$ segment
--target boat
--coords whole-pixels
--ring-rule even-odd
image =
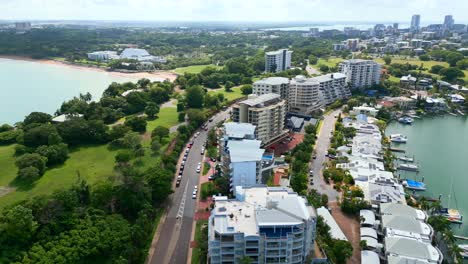
[[[461,249],[461,252],[460,253],[463,258],[468,259],[468,244],[461,244],[457,246]]]
[[[453,190],[453,176],[452,174],[451,180],[451,184],[449,197],[448,204],[447,208],[444,208],[440,209],[439,214],[440,215],[444,216],[446,219],[452,223],[461,224],[463,223],[463,217],[459,211],[460,210],[456,209],[450,208],[451,199],[453,194],[455,201],[457,204],[455,193]],[[456,205],[457,209],[458,207],[456,203]]]
[[[417,165],[411,164],[399,164],[397,168],[400,170],[413,171],[417,172],[419,171],[419,167]]]
[[[397,143],[406,143],[408,139],[407,138],[407,137],[401,134],[391,134],[390,137],[390,141]]]
[[[414,158],[406,156],[400,156],[396,158],[400,159],[399,160],[407,162],[414,162]]]
[[[412,124],[414,121],[414,119],[410,117],[406,116],[404,117],[402,117],[398,119],[398,123],[399,122],[403,124]]]
[[[425,191],[426,189],[426,185],[422,182],[415,181],[413,180],[407,179],[402,182],[403,186],[407,188],[408,189],[416,191]]]

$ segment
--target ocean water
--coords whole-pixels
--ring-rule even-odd
[[[445,116],[429,117],[425,117],[421,119],[415,119],[414,125],[403,125],[395,122],[390,124],[386,131],[387,135],[399,133],[408,137],[408,144],[392,144],[400,148],[405,149],[408,156],[414,156],[416,162],[419,166],[420,172],[418,173],[399,171],[400,177],[405,178],[414,179],[420,181],[424,180],[427,190],[420,193],[435,198],[442,197],[442,205],[459,209],[464,217],[464,224],[461,226],[453,225],[452,230],[459,235],[468,236],[468,158],[468,117]],[[453,187],[451,191],[452,181],[453,179]]]
[[[132,77],[117,76],[106,72],[101,72],[88,69],[79,69],[62,65],[50,64],[46,64],[38,62],[4,59],[0,58],[0,124],[6,123],[11,124],[23,120],[26,115],[33,111],[39,111],[53,114],[60,106],[62,102],[80,94],[88,92],[92,95],[94,100],[99,99],[103,92],[113,81],[117,82],[136,81],[136,78]]]

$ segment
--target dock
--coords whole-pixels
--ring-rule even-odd
[[[468,240],[468,237],[454,235],[454,238],[461,240]]]
[[[404,153],[407,152],[403,149],[395,148],[391,147],[387,148],[391,151],[396,152]]]

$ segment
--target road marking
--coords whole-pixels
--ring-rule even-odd
[[[188,178],[181,201],[179,205],[179,209],[177,214],[176,219],[178,219],[178,220],[183,217],[183,213],[184,213],[186,199],[188,187],[190,180],[190,178]]]

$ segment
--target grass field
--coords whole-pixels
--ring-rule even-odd
[[[227,92],[223,89],[208,91],[211,93],[217,94],[218,93],[222,93],[228,101],[232,101],[240,98],[246,96],[241,93],[240,85],[239,87],[234,87],[231,92]]]
[[[219,69],[223,68],[221,66],[217,66],[213,64],[208,64],[210,65],[196,65],[184,67],[174,69],[173,71],[178,74],[191,73],[195,74],[199,73],[205,68],[208,66],[214,67],[218,69]]]
[[[329,58],[326,60],[320,57],[317,63],[318,69],[321,65],[325,65],[329,67],[334,67],[344,59],[340,58]]]
[[[201,236],[202,228],[203,226],[208,224],[208,221],[204,220],[200,220],[196,222],[195,237],[195,241],[198,241]],[[193,247],[191,263],[201,263],[200,260],[200,251],[196,246],[194,249]]]
[[[156,127],[158,126],[162,126],[168,128],[178,124],[178,117],[177,108],[175,107],[164,107],[166,108],[161,108],[157,119],[153,120],[149,120],[147,123],[147,131],[150,132]]]
[[[16,187],[16,191],[10,193],[0,198],[0,207],[25,199],[33,197],[38,195],[49,194],[54,191],[69,187],[76,181],[78,171],[82,178],[86,179],[89,184],[93,184],[101,181],[105,181],[108,177],[113,175],[114,162],[114,158],[116,151],[112,151],[108,149],[107,145],[91,146],[83,147],[70,151],[69,158],[63,165],[47,169],[45,174],[32,185],[20,185],[11,187]],[[7,186],[16,176],[17,170],[14,164],[15,158],[13,155],[14,151],[13,145],[0,148],[0,185]]]
[[[392,59],[391,63],[395,63],[404,64],[408,63],[412,65],[415,65],[420,66],[422,63],[424,68],[427,68],[423,72],[427,74],[430,74],[440,79],[440,75],[432,74],[428,71],[430,70],[432,66],[439,65],[445,67],[449,67],[449,65],[447,62],[435,61],[422,61],[418,59],[412,58],[408,59],[392,58]],[[375,61],[382,64],[385,64],[382,58],[376,58]],[[464,70],[465,77],[464,78],[465,81],[468,81],[468,70]]]

